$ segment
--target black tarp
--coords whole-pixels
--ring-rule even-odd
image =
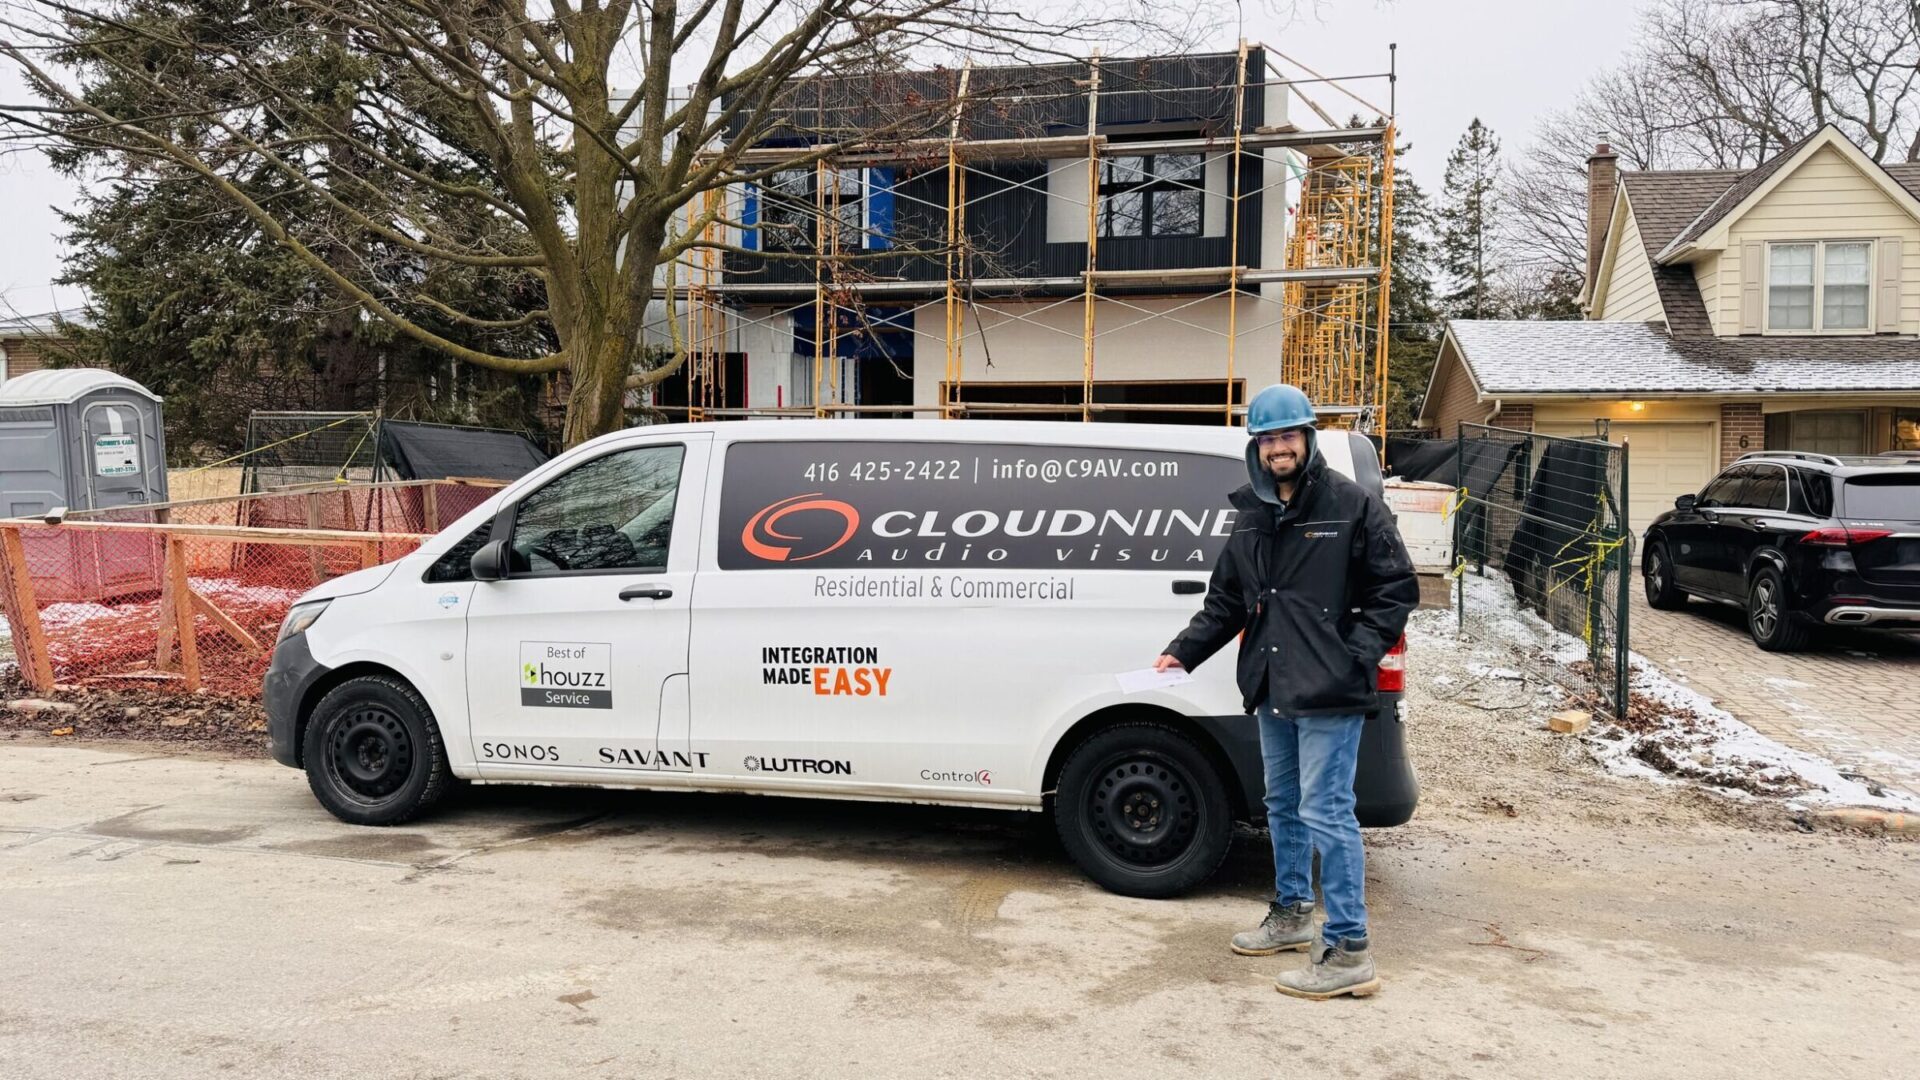
[[[1459,443],[1452,439],[1419,439],[1388,437],[1387,442],[1387,467],[1390,475],[1403,480],[1457,484],[1457,468],[1456,459]]]
[[[1488,507],[1495,505],[1511,507],[1519,502],[1524,481],[1524,462],[1532,440],[1523,438],[1515,440],[1488,438],[1467,440],[1456,446],[1462,459],[1450,457],[1445,466],[1428,478],[1433,482],[1446,483],[1465,489],[1472,498],[1459,508],[1458,542],[1461,556],[1474,561],[1487,561],[1494,553],[1498,539],[1491,534],[1494,524]]]
[[[1558,580],[1576,576],[1600,537],[1599,530],[1609,525],[1599,496],[1606,481],[1612,447],[1600,442],[1549,440],[1529,481],[1520,519],[1504,567],[1522,589],[1537,593]],[[1584,581],[1572,583],[1584,592]]]
[[[515,432],[396,421],[382,421],[379,436],[381,464],[397,479],[412,480],[442,479],[452,477],[503,480],[516,480],[550,458],[525,436]]]

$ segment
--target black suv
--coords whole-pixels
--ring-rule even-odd
[[[1800,649],[1818,624],[1920,629],[1920,453],[1841,458],[1809,452],[1749,453],[1724,470],[1697,495],[1683,495],[1648,527],[1642,551],[1646,600],[1656,609],[1680,609],[1690,596],[1743,606],[1754,642],[1770,652]]]

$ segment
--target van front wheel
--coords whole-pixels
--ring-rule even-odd
[[[1164,724],[1137,722],[1116,725],[1097,732],[1073,751],[1060,773],[1053,810],[1056,827],[1067,852],[1092,879],[1111,892],[1135,897],[1162,898],[1182,894],[1210,878],[1226,858],[1231,837],[1230,811],[1220,770],[1188,735]]]
[[[370,675],[347,680],[327,693],[315,707],[305,731],[303,758],[311,789],[319,802],[338,818],[352,824],[382,826],[397,825],[423,813],[443,797],[452,779],[441,737],[427,703],[412,686],[394,676]]]

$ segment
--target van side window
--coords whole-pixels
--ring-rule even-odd
[[[666,563],[684,447],[676,445],[633,448],[590,460],[547,484],[518,504],[510,545],[510,573],[518,575],[617,570],[664,570]]]
[[[492,525],[489,519],[463,538],[433,563],[424,576],[424,581],[431,583],[445,583],[471,580],[470,564],[473,556],[488,540]]]

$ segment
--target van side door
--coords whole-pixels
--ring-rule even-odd
[[[491,539],[509,541],[506,578],[476,583],[468,615],[467,684],[475,759],[482,778],[569,778],[598,782],[649,784],[704,768],[707,759],[674,731],[661,741],[662,713],[684,730],[684,705],[691,606],[710,435],[696,433],[653,442],[620,444],[575,465],[500,510]]]
[[[1186,451],[951,439],[930,441],[843,439],[733,442],[726,447],[713,509],[715,564],[701,576],[691,664],[696,699],[695,742],[724,750],[723,767],[763,790],[832,788],[983,803],[1032,803],[1044,785],[1034,766],[1049,730],[1106,704],[1126,704],[1115,676],[1144,667],[1190,617],[1234,521],[1227,494],[1246,480],[1242,458]],[[1231,657],[1208,666],[1182,693],[1208,716],[1239,713]]]

